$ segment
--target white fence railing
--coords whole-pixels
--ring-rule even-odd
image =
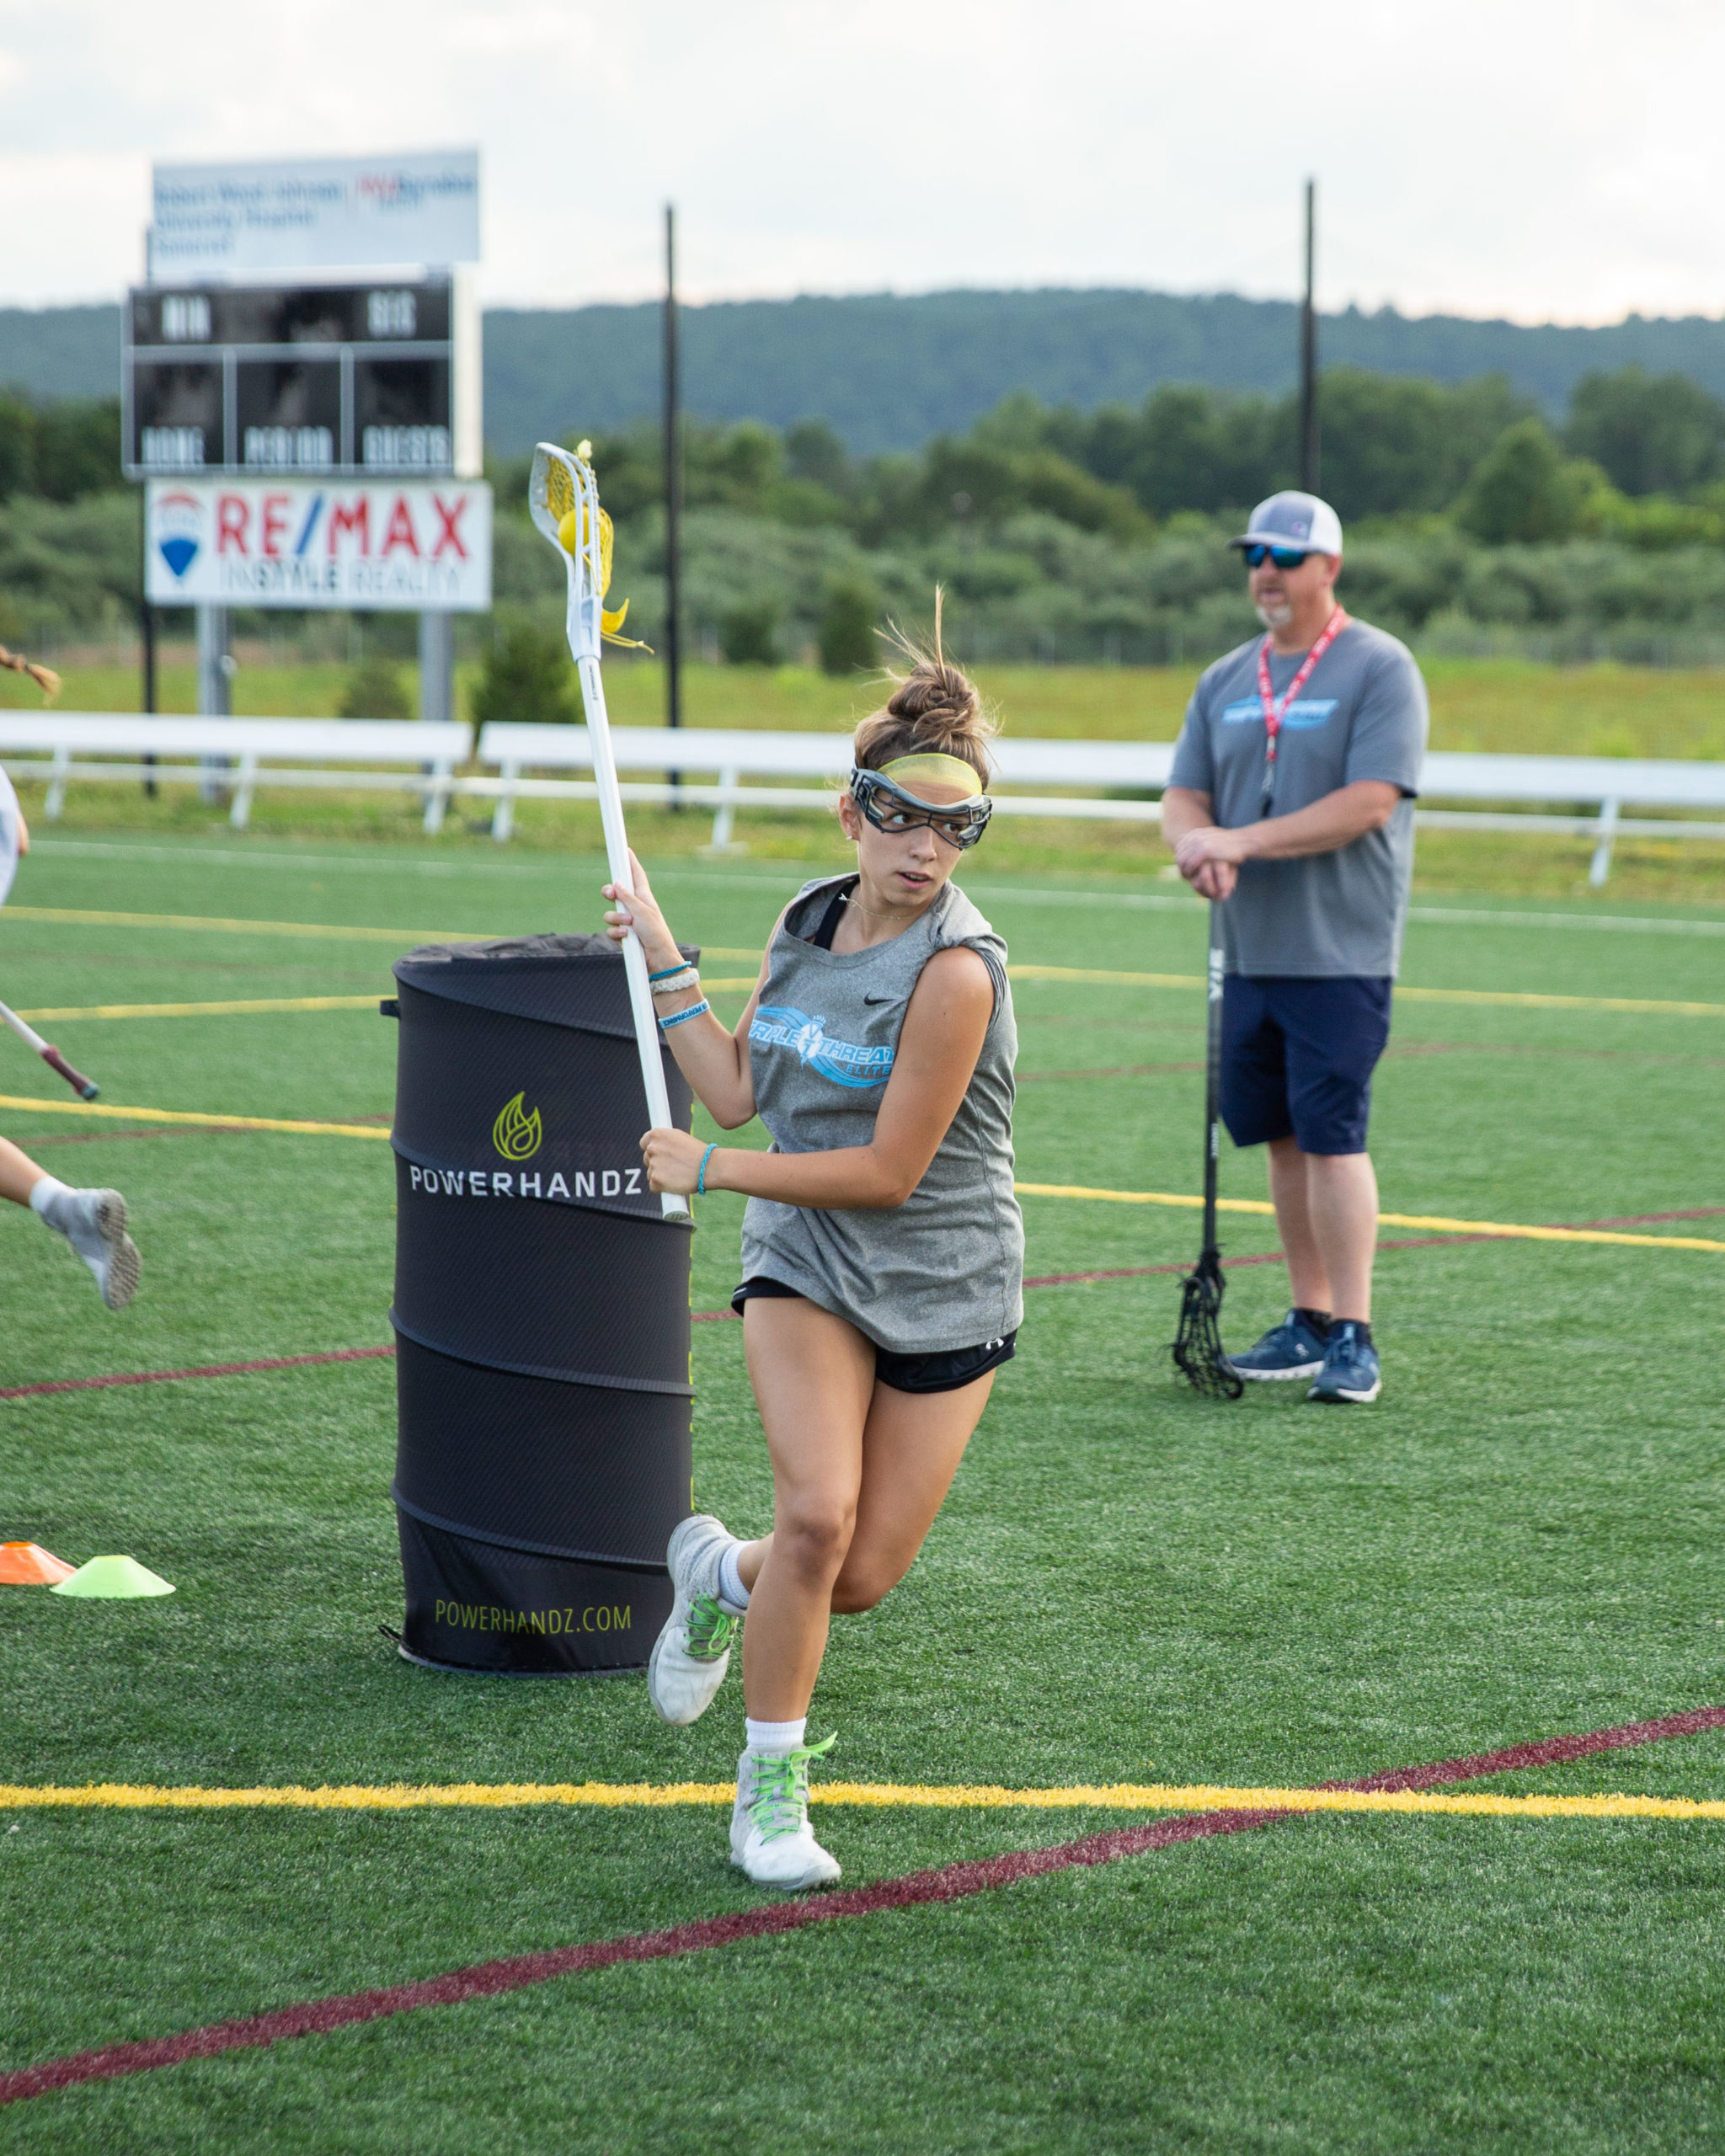
[[[47,779],[46,817],[60,815],[67,785],[77,780],[153,778],[162,783],[211,782],[212,759],[224,760],[219,783],[233,788],[230,821],[243,828],[255,791],[263,787],[403,790],[424,798],[425,830],[435,832],[452,797],[491,799],[493,835],[508,839],[519,799],[595,799],[591,772],[591,749],[585,727],[494,723],[482,730],[477,760],[493,771],[456,776],[473,750],[472,728],[462,723],[197,718],[53,712],[0,712],[0,758],[14,777]],[[1604,883],[1617,836],[1725,840],[1725,821],[1696,820],[1708,810],[1725,812],[1725,762],[1432,752],[1425,761],[1419,821],[1427,826],[1567,833],[1594,840],[1590,882]],[[793,811],[828,808],[851,763],[846,734],[626,726],[612,729],[617,764],[626,778],[624,799],[713,809],[713,847],[730,846],[737,808]],[[1172,756],[1172,744],[1005,738],[995,744],[998,814],[1158,822]]]
[[[67,786],[74,780],[142,778],[168,784],[220,785],[233,789],[229,819],[234,829],[245,827],[258,787],[404,790],[424,795],[425,830],[441,828],[455,771],[471,754],[473,729],[464,723],[199,718],[149,714],[0,711],[0,759],[13,776],[46,778],[45,817],[53,821],[61,814]],[[414,766],[412,772],[378,770],[393,764]]]

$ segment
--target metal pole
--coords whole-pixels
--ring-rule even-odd
[[[447,611],[423,611],[419,616],[419,715],[422,723],[447,723],[453,716],[453,616]]]
[[[1301,319],[1300,377],[1300,486],[1305,492],[1316,493],[1320,475],[1320,439],[1317,398],[1317,352],[1315,304],[1315,180],[1307,180],[1305,195],[1305,286]]]
[[[679,333],[676,280],[676,207],[667,203],[665,214],[665,294],[664,316],[664,440],[667,616],[665,631],[668,726],[675,729],[681,726],[681,530],[682,504],[682,476],[680,428]],[[680,772],[668,774],[673,789],[680,785]],[[671,805],[674,811],[681,805],[674,797]]]
[[[141,640],[141,707],[146,713],[152,715],[157,712],[158,693],[156,620],[145,589],[147,570],[147,561],[142,569],[139,616]],[[152,775],[142,782],[146,798],[155,798],[158,788]],[[156,760],[152,753],[145,755],[146,767],[153,767]],[[141,511],[147,511],[147,496],[140,495]],[[147,547],[147,525],[143,535],[143,545]]]
[[[196,608],[198,714],[227,718],[231,714],[231,676],[233,666],[228,651],[228,611],[224,607],[200,604]],[[227,759],[207,756],[201,760],[203,774],[200,784],[200,799],[214,803],[220,796],[218,775],[227,768]]]
[[[153,609],[147,600],[140,606],[142,677],[142,708],[147,714],[155,715],[158,707],[158,670],[157,625]],[[158,788],[152,775],[143,781],[143,792],[147,798],[155,798]],[[147,766],[153,768],[156,760],[152,752],[143,758]]]

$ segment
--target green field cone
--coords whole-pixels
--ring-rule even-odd
[[[175,1593],[174,1587],[126,1555],[109,1555],[93,1557],[67,1578],[50,1589],[54,1593],[81,1598],[131,1598],[163,1596]]]

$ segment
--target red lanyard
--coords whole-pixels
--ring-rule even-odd
[[[1344,611],[1338,604],[1279,702],[1273,697],[1269,660],[1272,638],[1266,634],[1258,655],[1258,688],[1267,735],[1261,815],[1268,815],[1274,795],[1279,734],[1286,712],[1306,686],[1324,655],[1349,621]]]

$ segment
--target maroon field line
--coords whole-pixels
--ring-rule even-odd
[[[167,1370],[116,1374],[39,1382],[21,1386],[0,1388],[0,1401],[85,1390],[258,1374],[301,1367],[393,1357],[395,1346],[389,1344]]]
[[[268,1373],[299,1367],[393,1357],[393,1344],[164,1370],[104,1374],[0,1388],[0,1401],[86,1390]],[[1023,1284],[1027,1290],[1183,1273],[1191,1269],[1188,1260],[1130,1267],[1110,1268],[1027,1277]],[[1725,1215],[1725,1206],[1716,1205],[1561,1225],[1578,1230],[1613,1230]],[[1472,1242],[1503,1241],[1499,1235],[1455,1233],[1380,1241],[1375,1247],[1384,1253]],[[1280,1250],[1222,1258],[1225,1269],[1284,1263]],[[735,1321],[739,1314],[728,1307],[691,1312],[692,1323]]]
[[[110,2079],[395,2016],[421,2008],[499,1996],[573,1974],[702,1951],[826,1922],[954,1900],[1079,1867],[1093,1866],[1216,1835],[1255,1830],[1300,1815],[1278,1810],[1183,1815],[980,1860],[960,1861],[856,1888],[768,1904],[656,1931],[492,1960],[413,1983],[309,2001],[259,2015],[231,2020],[160,2038],[109,2045],[0,2073],[0,2105],[24,2100],[86,2082]],[[1565,1736],[1320,1786],[1359,1791],[1422,1788],[1547,1764],[1725,1726],[1725,1706],[1713,1706],[1583,1734]]]

